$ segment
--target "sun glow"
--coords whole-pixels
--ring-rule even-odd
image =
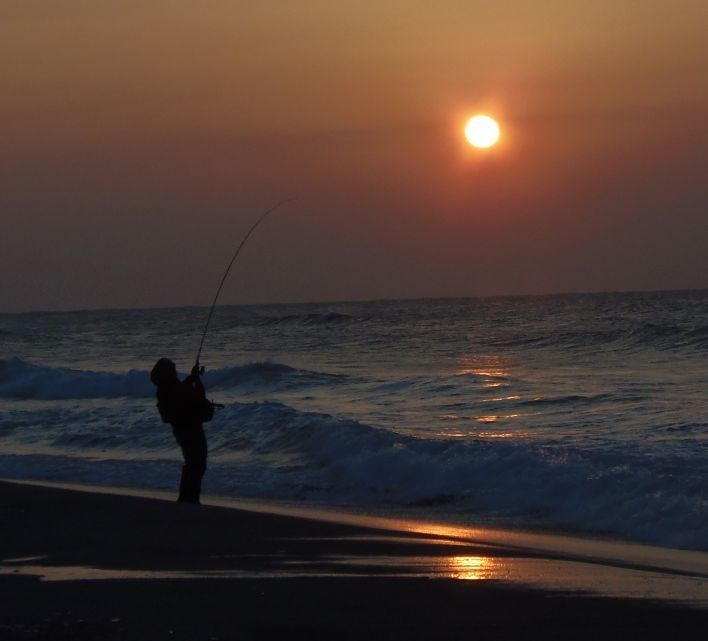
[[[466,138],[471,145],[480,148],[487,148],[496,144],[499,138],[500,130],[496,121],[490,117],[485,115],[475,115],[467,121],[465,128],[465,134]]]

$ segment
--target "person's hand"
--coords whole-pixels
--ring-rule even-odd
[[[197,364],[195,364],[192,369],[191,372],[191,376],[195,377],[199,377],[201,373],[204,370]]]

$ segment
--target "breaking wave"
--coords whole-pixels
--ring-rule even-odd
[[[217,482],[226,491],[259,495],[352,503],[427,506],[442,504],[462,512],[510,517],[523,516],[522,520],[613,533],[650,542],[708,549],[708,507],[702,483],[706,476],[685,478],[679,472],[687,462],[674,454],[648,468],[642,451],[627,452],[623,445],[589,453],[572,448],[542,446],[537,443],[441,440],[412,437],[323,414],[300,412],[276,402],[228,405],[211,431],[214,453],[228,458],[228,453],[245,450],[254,455],[275,457],[280,463],[253,477],[231,477],[232,469],[216,470]]]
[[[114,398],[128,397],[133,398],[146,398],[155,396],[155,389],[149,379],[149,372],[144,370],[131,370],[125,373],[119,373],[51,367],[32,364],[16,357],[8,359],[0,359],[0,398],[51,400]],[[207,386],[214,389],[241,388],[255,389],[273,387],[280,389],[299,386],[305,387],[323,384],[332,384],[345,377],[338,375],[301,370],[282,364],[267,362],[260,362],[216,369],[207,372],[204,379]]]
[[[0,398],[49,400],[130,397],[145,397],[154,395],[154,389],[151,384],[147,372],[136,370],[131,370],[124,374],[57,368],[31,364],[18,358],[0,359]]]
[[[441,505],[446,513],[474,521],[485,517],[549,527],[567,527],[612,534],[663,545],[708,549],[708,503],[705,499],[706,473],[696,469],[696,453],[653,455],[652,466],[646,466],[646,452],[620,443],[588,451],[550,443],[418,438],[321,413],[301,411],[277,402],[230,403],[207,427],[210,450],[210,470],[205,480],[205,492],[239,496],[299,500],[331,504],[436,510]],[[160,424],[151,407],[129,416],[108,408],[93,410],[90,418],[78,409],[53,410],[33,423],[25,421],[20,413],[3,416],[3,424],[15,427],[14,440],[42,445],[41,452],[56,451],[56,456],[2,456],[4,474],[110,484],[118,479],[132,486],[173,487],[179,464],[168,465],[164,456],[178,455],[167,426]],[[681,472],[688,466],[697,472],[689,477]]]

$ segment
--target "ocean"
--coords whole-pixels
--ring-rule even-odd
[[[614,537],[673,547],[708,550],[708,291],[692,291],[218,307],[202,355],[209,398],[226,405],[206,427],[210,461],[203,490],[208,494],[293,502],[457,523],[528,528]],[[175,490],[179,481],[181,456],[168,426],[160,422],[148,373],[158,357],[171,357],[183,373],[191,368],[207,312],[205,308],[161,309],[0,314],[0,477]]]

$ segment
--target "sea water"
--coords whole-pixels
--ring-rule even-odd
[[[210,460],[203,491],[212,494],[291,501],[453,521],[597,533],[664,545],[708,550],[708,291],[218,307],[202,354],[208,395],[225,406],[206,427]],[[178,486],[181,456],[168,426],[160,422],[148,373],[158,357],[170,356],[184,373],[192,366],[207,310],[202,308],[0,314],[0,477],[168,489]]]

